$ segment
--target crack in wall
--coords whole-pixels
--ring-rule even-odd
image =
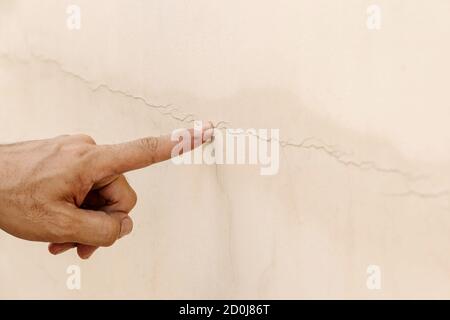
[[[97,83],[87,79],[80,75],[66,69],[59,61],[52,59],[33,53],[30,55],[35,59],[43,63],[51,64],[57,67],[58,70],[67,75],[84,83],[89,89],[93,93],[97,92],[103,89],[113,94],[120,95],[138,102],[140,102],[150,108],[158,110],[162,114],[170,117],[174,120],[181,122],[188,123],[193,123],[196,119],[194,114],[179,112],[179,109],[170,104],[164,105],[158,105],[150,103],[147,99],[141,96],[135,95],[125,91],[114,88],[104,83]],[[5,59],[18,61],[23,64],[29,64],[29,61],[14,56],[13,59],[9,54],[1,53],[0,56]]]
[[[114,88],[105,83],[97,83],[67,69],[59,61],[31,52],[31,57],[40,62],[54,65],[61,72],[77,80],[82,82],[94,93],[103,89],[112,94],[120,95],[138,102],[152,109],[158,110],[162,115],[167,116],[181,123],[192,123],[199,118],[194,114],[181,112],[178,107],[175,107],[170,104],[164,105],[157,105],[150,102],[143,96],[136,95],[120,89]],[[373,171],[385,174],[393,174],[398,175],[409,181],[415,180],[421,177],[416,174],[395,168],[383,167],[373,161],[360,161],[348,159],[349,154],[339,150],[334,146],[329,145],[317,138],[309,137],[300,142],[293,142],[290,140],[277,140],[282,148],[291,148],[320,151],[324,153],[339,163],[347,167],[352,167],[364,171]],[[2,52],[0,56],[11,61],[17,61],[23,64],[29,64],[30,61]],[[231,128],[231,123],[226,121],[219,121],[214,126],[215,129],[225,130]],[[423,197],[434,197],[434,193],[423,193],[412,190],[408,194]],[[273,140],[270,138],[265,138],[255,134],[258,139],[262,139],[268,142]],[[446,195],[450,192],[445,191]]]
[[[412,190],[412,189],[405,192],[399,193],[383,193],[383,195],[395,197],[416,197],[424,199],[436,199],[441,198],[450,197],[450,191],[448,190],[444,190],[436,192],[422,192],[415,190]]]

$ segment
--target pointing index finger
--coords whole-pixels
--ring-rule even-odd
[[[165,161],[184,152],[189,151],[199,146],[210,139],[213,134],[213,125],[208,121],[204,126],[202,121],[195,123],[194,129],[180,129],[168,135],[157,137],[148,137],[129,142],[113,145],[109,145],[99,146],[98,165],[98,170],[104,175],[110,175],[121,174],[130,171],[140,169],[159,162]],[[181,143],[188,148],[181,148],[179,153],[174,154],[174,151]]]

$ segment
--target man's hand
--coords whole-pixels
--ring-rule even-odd
[[[90,257],[97,247],[107,247],[132,231],[133,223],[128,214],[136,204],[136,194],[127,182],[123,174],[128,171],[139,169],[170,158],[172,149],[179,141],[171,141],[170,135],[157,138],[146,138],[131,142],[115,145],[97,146],[91,137],[84,135],[72,135],[46,140],[25,142],[0,146],[0,228],[12,235],[27,240],[49,242],[49,251],[53,254],[58,254],[77,246],[79,257],[86,259]],[[208,140],[212,135],[212,125],[203,128],[203,134],[199,137],[202,143]],[[194,133],[191,129],[191,145],[194,146]]]

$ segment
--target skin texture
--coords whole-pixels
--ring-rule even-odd
[[[178,141],[171,141],[170,135],[156,138],[150,137],[116,145],[97,145],[93,139],[86,135],[68,135],[46,140],[32,141],[0,146],[0,228],[11,235],[26,240],[50,243],[49,250],[51,254],[59,254],[75,247],[81,259],[88,259],[98,247],[108,247],[132,231],[133,223],[129,215],[137,200],[136,194],[125,178],[124,173],[167,160],[171,157],[171,151]],[[212,124],[203,127],[203,133],[197,137],[193,136],[195,131],[191,130],[191,146],[198,145],[197,138],[203,143],[212,137]]]

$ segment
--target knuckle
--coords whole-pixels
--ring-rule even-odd
[[[137,202],[137,194],[133,188],[129,185],[124,176],[122,176],[126,184],[126,186],[127,187],[123,188],[122,196],[122,200],[126,203],[129,208],[130,212],[132,208],[134,208]]]
[[[140,146],[141,145],[144,152],[149,153],[149,163],[153,164],[154,162],[155,164],[155,154],[156,154],[159,147],[159,139],[155,137],[149,137],[143,139],[139,141]]]
[[[73,136],[75,137],[74,138],[79,141],[87,143],[92,145],[96,144],[95,140],[90,136],[85,134],[78,134]]]
[[[136,206],[137,202],[138,199],[137,194],[132,188],[130,188],[129,193],[130,205],[131,203],[131,208],[134,208]]]
[[[137,195],[135,191],[130,189],[129,191],[128,191],[122,195],[122,199],[124,206],[124,211],[129,212],[136,206],[137,202]]]
[[[158,149],[159,145],[159,139],[155,137],[150,137],[140,140],[140,142],[145,149],[149,151],[154,152]]]

